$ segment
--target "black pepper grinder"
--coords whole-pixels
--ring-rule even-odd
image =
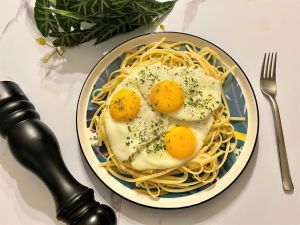
[[[3,80],[0,84],[0,134],[7,139],[10,149],[14,156],[21,164],[34,173],[44,182],[52,194],[55,202],[56,207],[57,219],[72,225],[116,225],[116,217],[114,212],[109,206],[96,202],[94,198],[93,190],[82,185],[72,176],[66,167],[62,159],[58,142],[55,136],[52,132],[40,119],[39,115],[24,93],[16,83]]]

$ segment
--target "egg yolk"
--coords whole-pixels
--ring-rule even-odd
[[[162,81],[155,84],[151,91],[150,97],[150,101],[153,108],[157,111],[161,113],[168,113],[177,111],[183,105],[184,99],[184,92],[180,85],[179,85],[175,82],[168,80],[164,81]]]
[[[120,122],[128,122],[135,118],[138,114],[140,109],[140,99],[138,95],[133,91],[128,89],[123,89],[119,91],[112,97],[109,108],[110,112],[110,113],[113,119]]]
[[[185,126],[175,126],[170,129],[166,134],[164,138],[164,142],[167,150],[170,155],[171,155],[175,158],[182,159],[186,158],[192,155],[196,149],[196,138],[194,134],[191,130],[191,129]]]

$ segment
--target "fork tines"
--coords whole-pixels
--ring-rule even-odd
[[[277,52],[275,53],[265,53],[262,65],[261,75],[261,79],[266,79],[268,78],[272,79],[276,79],[276,68],[277,56]],[[274,62],[273,60],[274,57]]]

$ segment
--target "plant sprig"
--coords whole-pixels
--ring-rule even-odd
[[[48,0],[36,0],[34,12],[35,20],[38,28],[44,37],[54,37],[53,45],[57,46],[72,47],[91,40],[95,39],[95,45],[110,38],[115,35],[131,31],[141,26],[151,24],[157,21],[172,10],[177,0],[162,2],[154,0],[58,0],[54,1]]]

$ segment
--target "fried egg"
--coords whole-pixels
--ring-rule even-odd
[[[165,134],[160,136],[145,147],[137,152],[133,155],[131,164],[134,169],[138,170],[159,169],[163,169],[172,168],[180,165],[188,161],[194,157],[204,144],[204,141],[208,134],[212,126],[213,122],[213,116],[211,115],[206,118],[206,119],[199,122],[185,122],[172,120],[169,125],[168,130]]]
[[[178,67],[172,68],[165,66],[160,63],[157,63],[146,67],[139,68],[134,71],[132,71],[130,76],[135,79],[142,94],[154,110],[171,118],[184,121],[198,121],[203,120],[219,107],[221,103],[221,86],[218,80],[208,76],[204,72],[200,67],[190,68],[192,67]]]
[[[156,138],[168,128],[168,120],[164,119],[160,114],[152,110],[151,108],[143,98],[136,84],[135,80],[128,77],[121,82],[116,88],[108,99],[105,114],[104,126],[106,131],[106,135],[110,146],[115,156],[121,161],[128,160],[131,155]]]

